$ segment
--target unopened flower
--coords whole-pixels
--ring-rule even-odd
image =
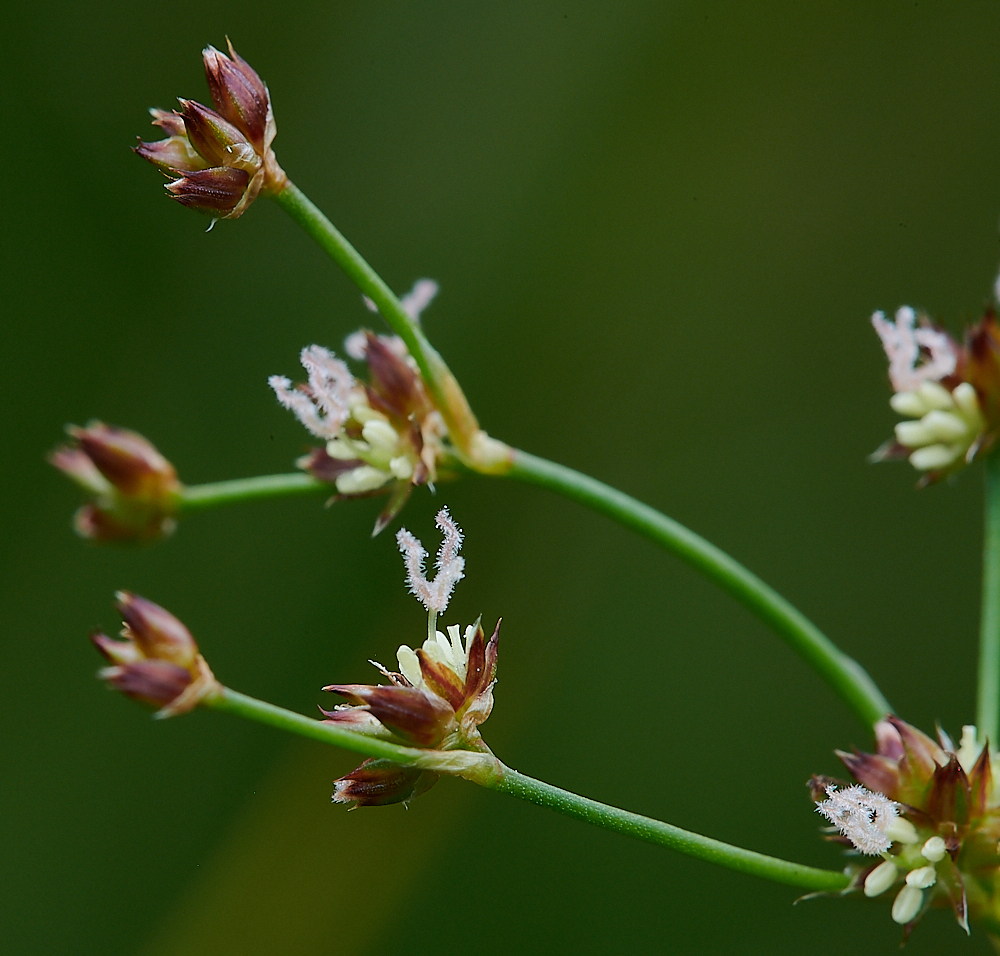
[[[146,540],[170,534],[174,528],[181,486],[173,466],[148,440],[134,432],[93,421],[84,428],[69,426],[67,430],[74,440],[73,444],[58,448],[49,455],[49,461],[85,490],[94,499],[78,510],[74,520],[75,529],[82,537],[100,540]]]
[[[179,620],[160,606],[130,592],[118,592],[116,606],[124,618],[122,640],[113,639],[101,633],[92,634],[91,640],[110,665],[98,673],[113,688],[139,701],[158,708],[157,717],[169,717],[188,712],[205,699],[218,693],[220,688],[189,631]]]
[[[994,445],[1000,424],[1000,327],[991,308],[977,325],[968,329],[961,345],[927,318],[906,305],[897,311],[893,322],[877,311],[871,319],[889,360],[889,378],[895,393],[889,402],[894,410],[907,418],[895,427],[895,438],[874,452],[873,461],[906,457],[915,468],[925,473],[921,483],[933,482],[964,467],[978,455]]]
[[[323,689],[343,696],[349,702],[323,714],[328,721],[361,733],[377,736],[429,751],[427,760],[418,767],[404,767],[385,760],[369,761],[336,782],[333,800],[365,806],[405,801],[430,786],[439,772],[467,774],[475,768],[491,768],[494,759],[478,730],[492,712],[500,621],[488,642],[478,621],[464,630],[457,624],[446,627],[447,634],[436,629],[418,649],[402,644],[397,651],[398,672],[375,664],[389,685],[332,684]],[[463,563],[457,552],[461,542],[461,532],[444,509],[438,514],[438,524],[445,532],[446,540],[439,555],[438,578],[428,586],[421,567],[408,563],[407,575],[411,588],[425,606],[431,608],[432,622],[445,608],[454,583],[462,576]],[[399,533],[407,539],[403,551],[418,549],[424,554],[422,545],[405,530]],[[433,587],[445,574],[451,584]]]
[[[390,497],[373,530],[377,535],[401,510],[415,485],[432,484],[438,479],[446,432],[442,416],[433,407],[417,368],[400,339],[360,331],[347,339],[347,354],[368,364],[369,382],[357,381],[344,361],[325,348],[314,344],[302,350],[300,358],[309,380],[294,386],[286,376],[270,376],[269,383],[279,400],[311,433],[327,443],[299,460],[299,466],[336,487],[340,499],[386,494]],[[415,316],[432,297],[418,285],[409,298]]]
[[[154,124],[166,133],[166,139],[139,143],[134,152],[158,167],[172,180],[165,188],[181,204],[218,218],[238,218],[261,191],[279,192],[288,181],[277,163],[271,146],[276,130],[267,87],[247,62],[240,57],[229,42],[229,56],[210,46],[203,51],[204,66],[214,110],[190,100],[180,99],[180,111],[151,110]]]
[[[866,896],[878,896],[899,885],[892,907],[892,919],[909,927],[929,908],[951,906],[959,925],[968,932],[969,918],[992,919],[997,907],[996,893],[1000,883],[1000,795],[994,786],[989,748],[978,743],[975,727],[964,727],[961,747],[939,729],[937,741],[892,715],[875,724],[876,753],[836,752],[856,780],[856,786],[841,785],[829,778],[813,778],[812,790],[826,793],[829,799],[817,807],[839,830],[843,839],[862,852],[883,855],[884,861],[874,868],[854,867],[855,885],[863,885]],[[906,815],[893,818],[882,809],[887,805]]]

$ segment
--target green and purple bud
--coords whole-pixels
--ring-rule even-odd
[[[431,788],[440,776],[432,771],[402,766],[386,759],[368,759],[353,771],[334,782],[333,802],[361,806],[381,806],[408,802]]]
[[[155,603],[128,592],[118,592],[116,606],[125,620],[120,641],[99,633],[91,634],[91,640],[110,666],[102,669],[98,675],[114,689],[134,699],[157,709],[156,717],[163,718],[188,712],[202,701],[219,693],[220,688],[189,631],[177,618]]]
[[[152,109],[153,123],[167,133],[166,139],[149,143],[141,142],[135,149],[136,154],[154,164],[172,180],[166,187],[171,196],[183,205],[210,215],[215,219],[239,217],[261,192],[276,193],[285,187],[287,180],[276,160],[271,145],[276,130],[266,87],[249,65],[237,55],[230,44],[230,58],[210,46],[203,52],[206,74],[215,110],[191,100],[180,99],[180,112]]]
[[[175,517],[182,488],[172,464],[144,437],[132,431],[93,421],[84,428],[70,425],[67,429],[75,444],[59,447],[50,454],[49,461],[87,492],[94,499],[76,512],[73,525],[82,537],[97,540],[135,541],[153,539],[170,534],[175,526]]]

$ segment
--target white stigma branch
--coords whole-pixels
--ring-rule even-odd
[[[425,577],[424,564],[427,553],[420,540],[403,527],[397,534],[396,539],[406,567],[408,588],[429,612],[440,613],[446,609],[455,586],[464,576],[464,558],[459,555],[464,535],[449,513],[446,506],[437,513],[435,523],[444,536],[435,561],[436,575],[432,582]]]

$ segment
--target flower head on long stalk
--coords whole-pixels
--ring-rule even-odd
[[[203,51],[204,66],[214,110],[191,100],[179,99],[180,110],[170,111],[152,108],[153,124],[166,133],[166,138],[152,142],[141,142],[135,149],[136,154],[155,165],[171,180],[165,188],[181,204],[210,215],[215,219],[237,219],[262,191],[273,193],[281,190],[287,182],[271,147],[276,128],[267,87],[253,69],[228,42],[229,56],[210,46]]]
[[[299,465],[315,477],[335,485],[339,498],[354,498],[387,493],[390,499],[377,521],[373,534],[379,533],[401,510],[414,486],[436,482],[445,453],[444,442],[447,433],[441,414],[433,407],[420,373],[401,340],[394,336],[378,336],[365,330],[352,334],[346,342],[347,355],[368,365],[369,382],[357,381],[344,361],[322,346],[312,345],[302,350],[300,359],[309,376],[307,382],[295,385],[285,376],[270,376],[269,383],[279,400],[314,435],[326,443],[299,460]],[[436,285],[423,279],[405,301],[416,317],[433,296]]]
[[[120,641],[99,633],[92,634],[91,641],[110,664],[98,673],[111,687],[138,701],[157,708],[156,717],[163,718],[186,713],[203,701],[218,694],[221,689],[187,628],[175,617],[159,605],[130,592],[118,592],[117,608],[125,619]]]
[[[87,492],[93,500],[77,511],[73,521],[77,533],[88,539],[111,541],[137,541],[153,539],[171,534],[176,524],[175,517],[182,488],[172,464],[144,437],[131,431],[93,421],[84,428],[68,426],[67,431],[73,440],[72,444],[55,449],[48,458],[50,462]]]
[[[457,624],[446,627],[447,634],[435,629],[417,650],[405,644],[397,649],[398,672],[375,664],[389,685],[332,684],[323,689],[340,695],[350,702],[324,713],[328,721],[354,730],[434,752],[420,768],[404,768],[385,760],[368,761],[358,769],[335,782],[333,801],[361,805],[377,805],[406,801],[431,786],[439,772],[463,772],[478,764],[492,765],[492,756],[478,730],[492,712],[500,621],[488,642],[478,621],[464,630]],[[436,518],[444,534],[435,580],[428,582],[422,570],[426,552],[419,540],[403,528],[397,536],[406,565],[408,586],[433,617],[445,610],[454,584],[463,577],[464,561],[458,554],[463,534],[444,508]]]

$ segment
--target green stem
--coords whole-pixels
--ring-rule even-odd
[[[985,511],[983,557],[983,574],[978,689],[977,726],[980,742],[990,741],[993,746],[997,746],[1000,726],[1000,453],[994,452],[986,456],[984,464],[985,482]]]
[[[219,696],[207,698],[202,704],[212,709],[261,723],[286,732],[292,733],[358,753],[368,757],[389,759],[401,764],[415,763],[425,752],[419,749],[401,746],[378,738],[361,734],[296,713],[227,688],[223,687]]]
[[[270,498],[293,496],[324,492],[334,494],[335,490],[330,484],[318,480],[305,472],[269,475],[188,486],[181,492],[179,509],[181,513],[205,510],[220,506]]]
[[[307,232],[376,306],[381,314],[404,342],[417,363],[438,408],[447,417],[448,400],[444,378],[451,375],[442,358],[430,344],[419,325],[406,313],[397,297],[383,280],[317,206],[313,203],[291,182],[272,198]]]
[[[732,557],[679,523],[620,491],[581,473],[522,451],[515,450],[509,476],[559,493],[609,517],[643,535],[679,557],[737,599],[773,629],[810,664],[862,721],[870,726],[893,709],[870,677],[858,663],[843,653],[811,622],[785,599]]]
[[[814,891],[839,891],[845,889],[850,879],[843,873],[804,866],[731,845],[658,821],[585,798],[526,776],[500,764],[501,772],[483,785],[594,825],[666,847],[703,860],[776,882]],[[205,700],[204,706],[372,757],[385,758],[403,764],[417,763],[435,752],[401,746],[346,730],[284,709],[223,687],[219,696]]]
[[[665,846],[676,851],[741,872],[773,881],[814,891],[837,891],[845,889],[850,879],[842,872],[824,870],[790,862],[718,841],[657,820],[623,810],[585,798],[504,767],[503,773],[497,782],[488,787],[592,824],[649,842]]]

